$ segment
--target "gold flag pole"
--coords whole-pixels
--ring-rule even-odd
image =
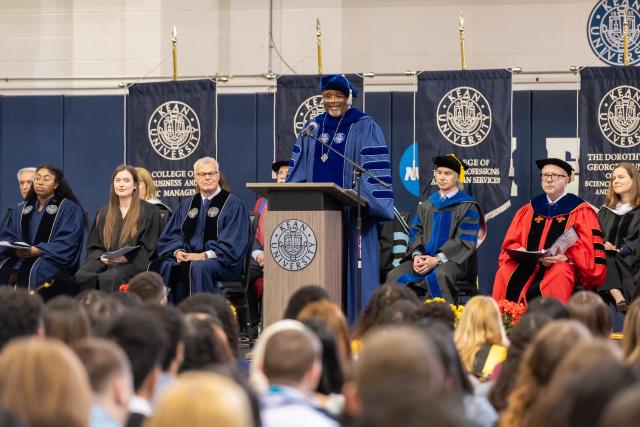
[[[628,5],[625,3],[624,11],[623,28],[623,63],[626,67],[629,63],[629,53],[628,38],[628,34],[629,26],[627,16]]]
[[[464,39],[465,41],[464,26],[464,19],[462,13],[462,11],[460,11],[459,18],[459,33],[460,45],[461,65],[461,69],[466,71],[465,50],[465,46]]]
[[[177,30],[175,25],[173,26],[172,39],[172,46],[173,68],[173,80],[176,81],[177,79]]]
[[[322,74],[323,72],[322,57],[322,50],[321,29],[320,22],[319,18],[316,18],[316,34],[317,56],[317,66],[318,74]]]

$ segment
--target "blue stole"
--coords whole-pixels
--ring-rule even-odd
[[[342,154],[344,154],[347,140],[351,125],[361,119],[365,114],[354,108],[349,108],[345,113],[342,118],[335,118],[326,113],[321,114],[314,119],[319,125],[318,138]],[[315,141],[316,147],[315,147],[313,171],[313,182],[332,182],[344,188],[343,176],[344,160],[327,147]],[[327,155],[327,160],[323,162],[322,157],[323,153]]]
[[[531,203],[534,213],[550,218],[561,215],[567,215],[583,202],[584,204],[584,200],[574,194],[568,193],[560,199],[557,203],[549,204],[546,194],[539,195],[532,199]]]
[[[433,216],[433,222],[429,241],[423,249],[423,254],[434,256],[437,254],[439,248],[449,240],[449,236],[453,219],[453,212],[445,209],[464,202],[474,202],[473,198],[469,195],[459,190],[454,196],[447,198],[443,201],[439,193],[437,192],[431,195],[428,199],[434,207],[436,209]],[[406,274],[399,277],[398,282],[402,284],[426,282],[428,288],[432,298],[443,297],[442,292],[436,278],[436,268],[434,268],[423,276],[416,273]]]

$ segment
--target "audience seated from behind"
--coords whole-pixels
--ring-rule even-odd
[[[142,167],[135,167],[138,177],[138,196],[143,200],[155,206],[159,210],[163,225],[167,223],[172,214],[172,210],[170,208],[157,198],[158,191],[152,177],[148,170]]]
[[[607,271],[604,283],[598,289],[607,301],[612,301],[619,312],[626,312],[628,305],[638,296],[638,285],[640,269],[640,207],[640,174],[635,165],[628,163],[620,163],[613,170],[605,204],[599,209],[598,218],[604,234],[604,248],[606,252]]]
[[[178,426],[201,427],[257,427],[253,422],[251,415],[251,410],[248,397],[242,388],[231,380],[218,374],[207,372],[194,372],[181,375],[177,381],[169,388],[159,401],[158,407],[154,415],[144,427],[174,427]]]
[[[601,417],[600,427],[636,427],[640,416],[640,405],[637,404],[640,400],[640,385],[637,384],[619,393],[610,401]]]
[[[26,291],[21,289],[15,289],[3,286],[0,289],[0,313],[4,313],[0,317],[0,351],[11,340],[15,338],[33,336],[44,336],[45,333],[43,316],[44,306],[42,299],[38,294],[30,294]]]
[[[475,378],[484,381],[492,379],[494,368],[506,358],[509,343],[507,339],[501,315],[496,302],[489,296],[475,296],[467,303],[461,315],[459,323],[454,333],[456,345],[465,370]]]
[[[79,359],[69,347],[57,340],[32,337],[17,339],[8,344],[0,354],[0,407],[8,408],[25,424],[31,427],[85,427],[89,425],[92,400],[91,389],[85,369]]]
[[[619,393],[637,382],[637,374],[623,362],[620,348],[608,340],[596,339],[591,342],[581,343],[570,350],[558,365],[545,391],[533,406],[528,417],[523,420],[523,427],[534,427],[545,425],[562,427],[566,426],[597,427],[607,404]]]
[[[194,163],[194,173],[196,185],[196,194],[191,198],[183,201],[166,226],[158,242],[158,251],[159,259],[151,263],[148,270],[160,273],[167,287],[172,287],[172,301],[177,304],[190,295],[201,293],[218,293],[220,282],[239,280],[250,243],[250,225],[247,210],[239,199],[221,187],[218,161],[210,157],[203,157]]]
[[[298,315],[307,305],[317,301],[325,300],[329,300],[329,296],[324,288],[316,285],[306,285],[299,288],[290,296],[283,315],[283,319],[297,319]]]
[[[168,339],[162,327],[147,313],[129,310],[124,312],[114,319],[106,333],[106,338],[111,339],[121,347],[128,356],[131,367],[135,394],[131,398],[129,402],[129,415],[126,425],[128,427],[140,427],[152,413],[151,401],[161,373],[161,366],[165,353]]]
[[[575,346],[591,340],[592,336],[585,326],[575,320],[558,320],[548,324],[540,330],[525,352],[517,376],[514,389],[509,396],[506,409],[502,412],[498,427],[522,427],[524,420],[528,418],[535,403],[545,393],[553,375],[565,355]]]
[[[96,290],[89,290],[87,291],[82,291],[77,297],[87,312],[91,327],[92,335],[97,336],[103,336],[112,319],[125,310],[124,305],[114,296],[118,294],[109,294]]]
[[[231,351],[234,357],[238,358],[239,354],[239,343],[240,337],[238,321],[235,315],[232,307],[229,301],[221,295],[217,294],[216,295],[204,293],[194,295],[180,304],[179,308],[184,314],[197,312],[206,313],[213,313],[220,321],[227,339],[228,347]]]
[[[120,347],[111,341],[100,338],[89,338],[75,342],[72,347],[78,357],[85,367],[93,393],[93,402],[89,427],[124,427],[129,413],[129,400],[133,393],[133,383],[130,364],[126,355]]]
[[[91,325],[85,309],[81,302],[68,296],[61,295],[49,300],[46,304],[44,310],[44,324],[47,337],[57,338],[68,345],[70,345],[79,340],[89,337],[91,334]]]
[[[532,313],[526,312],[520,319],[510,332],[509,337],[510,344],[505,361],[494,370],[494,375],[498,370],[497,378],[492,386],[488,396],[490,402],[499,413],[507,407],[507,400],[514,388],[521,361],[525,352],[537,333],[541,329],[552,320],[546,313]]]
[[[219,365],[231,366],[235,366],[234,359],[227,343],[225,334],[220,321],[214,313],[210,314],[202,313],[190,313],[185,315],[185,341],[184,359],[179,372],[185,372],[195,370],[209,370]]]
[[[629,307],[629,309],[625,317],[623,329],[623,347],[625,360],[631,365],[636,366],[640,365],[640,300],[635,300]]]
[[[612,326],[611,314],[607,306],[602,299],[597,293],[589,291],[580,291],[571,296],[566,306],[572,319],[576,320],[582,323],[587,327],[594,337],[608,338],[611,332]]]
[[[152,400],[153,406],[156,406],[159,398],[166,389],[176,378],[184,359],[185,347],[185,331],[186,327],[183,315],[178,308],[172,305],[162,305],[158,303],[147,303],[141,311],[155,320],[156,324],[160,326],[167,336],[167,344],[165,353],[162,363],[160,376],[156,385]]]
[[[62,170],[54,166],[42,165],[36,170],[33,187],[29,192],[25,200],[17,206],[4,229],[0,233],[0,241],[23,242],[31,246],[24,249],[16,249],[5,247],[0,248],[0,284],[16,285],[36,289],[47,282],[57,287],[57,293],[77,293],[76,289],[71,287],[70,280],[78,266],[82,249],[85,224],[85,214],[65,178]],[[64,289],[65,285],[71,288]]]
[[[275,427],[298,426],[302,424],[312,426],[338,426],[338,423],[313,400],[313,394],[316,389],[322,374],[321,345],[317,337],[306,326],[302,325],[299,329],[281,330],[270,336],[264,345],[263,359],[260,367],[269,383],[269,390],[261,396],[261,415],[263,426],[268,427]]]
[[[99,289],[108,293],[117,292],[120,285],[139,273],[146,270],[151,258],[155,254],[157,242],[162,230],[160,214],[155,207],[139,198],[137,193],[139,182],[135,168],[125,165],[120,165],[114,170],[111,181],[109,203],[99,210],[90,231],[87,243],[87,257],[85,262],[76,274],[76,281],[82,289]],[[131,251],[114,258],[106,254],[119,250],[125,247],[136,247]]]
[[[449,386],[444,390],[448,397],[463,406],[466,418],[474,421],[479,427],[493,427],[499,418],[497,413],[485,396],[474,393],[474,388],[463,366],[455,345],[453,333],[449,326],[437,320],[434,320],[420,327],[432,341],[444,369],[445,377],[445,383]]]
[[[449,304],[439,301],[433,301],[421,305],[413,312],[412,321],[419,325],[427,324],[434,321],[439,321],[448,327],[452,331],[454,331],[456,323],[456,315],[451,308]]]
[[[144,303],[152,303],[166,305],[167,303],[167,289],[164,285],[162,278],[158,273],[145,271],[137,274],[129,281],[127,291],[128,292],[139,296]]]

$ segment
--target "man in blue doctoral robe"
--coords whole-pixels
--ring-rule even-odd
[[[464,173],[468,166],[454,154],[432,158],[435,165],[434,179],[439,190],[420,204],[417,210],[417,220],[414,225],[415,239],[410,245],[401,264],[390,272],[387,278],[387,283],[397,283],[411,286],[419,294],[426,294],[432,298],[440,297],[453,304],[457,302],[457,292],[456,283],[460,281],[475,283],[477,278],[477,248],[486,235],[486,229],[484,215],[478,203],[469,195],[462,191]]]
[[[205,156],[194,163],[194,172],[197,192],[192,198],[182,201],[166,226],[158,242],[158,252],[159,258],[150,265],[149,269],[160,273],[168,287],[176,286],[171,301],[177,303],[193,294],[203,292],[217,293],[219,289],[219,282],[240,280],[245,257],[250,245],[250,226],[248,213],[242,201],[219,186],[220,176],[217,160]]]
[[[325,112],[314,119],[318,126],[314,136],[321,140],[389,185],[392,183],[389,152],[381,130],[374,120],[356,108],[350,106],[352,96],[357,96],[357,92],[344,75],[331,75],[322,77],[320,84]],[[361,192],[369,204],[363,213],[362,230],[362,306],[366,305],[372,294],[379,285],[378,222],[393,219],[393,192],[391,187],[385,188],[370,177],[363,175]],[[342,159],[337,154],[308,136],[300,136],[293,147],[287,182],[332,182],[346,189],[355,189],[353,167]],[[352,321],[358,316],[357,271],[357,248],[356,209],[347,209],[344,214],[345,238],[348,239],[346,263],[346,308],[348,319]]]

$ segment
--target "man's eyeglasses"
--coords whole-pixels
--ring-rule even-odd
[[[215,172],[199,172],[195,174],[196,176],[201,178],[206,177],[213,177],[217,175],[218,173],[218,171],[213,171]]]
[[[540,174],[541,179],[544,180],[549,180],[553,182],[559,181],[558,180],[560,177],[565,178],[569,177],[566,175],[554,174],[548,173],[544,173],[546,174]]]
[[[336,102],[340,102],[344,101],[346,97],[343,95],[323,95],[322,99],[323,99],[324,102],[330,102],[334,101]]]

